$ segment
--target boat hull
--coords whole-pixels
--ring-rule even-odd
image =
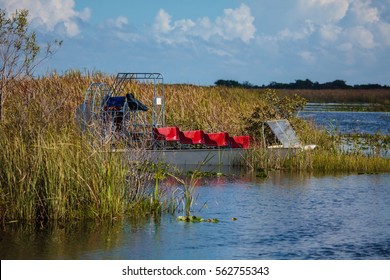
[[[142,158],[154,162],[163,162],[167,164],[174,165],[179,165],[183,166],[188,165],[198,165],[207,166],[224,165],[229,166],[242,164],[248,149],[242,149],[238,148],[236,149],[195,149],[151,150],[145,150],[141,153],[143,153]]]

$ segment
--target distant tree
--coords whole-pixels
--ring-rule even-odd
[[[247,88],[254,88],[255,86],[248,81],[244,81],[241,85],[242,87]]]
[[[223,80],[219,79],[221,80],[217,80],[215,83],[216,86],[220,86],[233,87],[241,87],[241,85],[238,81],[230,80]]]
[[[295,88],[300,89],[309,89],[313,88],[313,82],[308,79],[304,80],[296,80],[295,83]]]
[[[332,83],[334,87],[334,88],[341,89],[350,88],[350,86],[346,84],[346,82],[342,80],[336,80],[332,82]]]
[[[335,80],[332,82],[318,83],[320,82],[313,82],[308,79],[302,80],[298,79],[291,83],[280,83],[273,81],[266,85],[259,86],[251,84],[247,80],[242,83],[232,80],[219,80],[215,82],[215,85],[220,86],[232,87],[255,88],[283,89],[348,89],[352,88],[363,89],[372,89],[387,88],[390,86],[384,86],[377,84],[367,84],[351,86],[347,84],[345,80]]]
[[[279,89],[288,87],[288,85],[287,84],[279,83],[278,83],[274,81],[273,81],[266,87],[274,89]]]
[[[363,84],[361,85],[354,85],[354,88],[359,89],[376,89],[387,88],[387,86],[383,86],[379,84]]]
[[[55,41],[52,43],[48,43],[42,55],[40,57],[41,48],[36,41],[36,33],[29,31],[28,12],[27,10],[18,10],[8,18],[7,13],[5,10],[0,9],[0,95],[0,122],[3,118],[4,104],[10,93],[11,83],[21,78],[31,77],[36,67],[45,59],[53,55],[56,50],[61,46],[62,41]]]

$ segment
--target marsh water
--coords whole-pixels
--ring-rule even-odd
[[[59,224],[37,230],[17,224],[8,224],[0,233],[0,259],[7,259],[390,259],[390,174],[336,174],[269,172],[267,178],[261,179],[250,173],[246,174],[236,170],[229,170],[235,176],[227,176],[199,181],[195,188],[195,201],[192,214],[208,218],[217,218],[220,223],[189,223],[177,221],[176,216],[183,213],[168,214],[119,220],[114,222]],[[389,133],[389,113],[328,112],[308,110],[302,113],[302,117],[308,118],[328,128],[330,119],[340,131],[360,131],[368,133],[384,132]],[[167,184],[167,188],[176,189],[175,184]]]
[[[324,128],[331,133],[338,133],[349,134],[353,133],[368,134],[373,134],[377,133],[386,135],[390,135],[390,112],[369,112],[362,110],[365,108],[362,104],[357,107],[346,106],[345,104],[336,104],[332,103],[328,104],[318,103],[309,103],[302,112],[299,113],[299,117],[312,121],[319,126]],[[347,110],[346,109],[351,109],[355,108],[359,111]]]
[[[60,225],[35,231],[29,231],[16,225],[9,225],[7,231],[1,233],[0,250],[1,259],[250,259],[390,259],[390,174],[356,175],[327,175],[300,173],[281,173],[273,172],[265,179],[242,175],[238,178],[217,178],[200,182],[195,191],[197,198],[193,208],[193,214],[208,218],[218,218],[220,223],[189,223],[177,221],[175,215],[166,215],[133,219],[127,219],[110,224],[89,223],[69,225]]]

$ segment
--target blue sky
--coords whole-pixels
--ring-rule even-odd
[[[292,82],[298,79],[309,79],[313,81],[326,82],[338,79],[344,80],[349,84],[377,83],[390,85],[390,0],[218,0],[203,0],[191,1],[181,0],[109,1],[87,0],[0,0],[0,7],[10,12],[22,8],[30,10],[31,24],[42,42],[55,39],[63,40],[63,45],[56,55],[41,66],[40,71],[56,70],[60,73],[70,69],[93,71],[97,70],[110,74],[118,72],[162,72],[167,83],[190,83],[202,85],[212,84],[219,79],[230,79],[260,85],[272,82]]]

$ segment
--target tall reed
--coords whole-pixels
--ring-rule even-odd
[[[14,86],[13,99],[7,99],[5,119],[0,125],[0,220],[4,223],[15,221],[37,222],[41,224],[51,220],[108,219],[116,219],[125,215],[137,213],[144,214],[155,211],[160,205],[152,202],[150,186],[154,175],[147,171],[146,165],[140,156],[140,162],[135,163],[128,160],[125,153],[112,152],[110,146],[94,145],[90,138],[82,135],[74,120],[75,109],[82,102],[83,93],[89,82],[97,78],[96,76],[84,76],[76,72],[61,77],[55,74],[35,80],[22,80]],[[163,199],[157,197],[162,193],[154,193],[154,201]]]
[[[60,76],[55,73],[31,80],[18,80],[13,87],[11,97],[6,100],[4,118],[0,125],[0,220],[5,223],[17,220],[45,222],[51,220],[106,219],[110,220],[134,213],[144,214],[176,209],[181,200],[185,209],[190,209],[192,190],[184,191],[182,197],[177,193],[171,194],[160,187],[159,182],[153,186],[156,170],[144,163],[141,156],[138,162],[130,161],[122,154],[112,152],[108,146],[91,145],[91,140],[81,134],[74,120],[76,107],[83,102],[85,92],[90,82],[103,81],[110,84],[113,78],[99,73],[83,73],[72,71]],[[202,129],[208,132],[226,131],[233,135],[245,133],[244,117],[250,117],[256,107],[265,108],[266,102],[263,91],[217,87],[205,87],[189,85],[167,85],[165,89],[166,93],[166,125],[176,125],[183,129]],[[390,172],[389,158],[366,157],[361,154],[350,154],[339,152],[335,139],[308,123],[292,118],[292,123],[303,143],[319,145],[319,149],[313,153],[300,153],[291,157],[272,158],[263,148],[261,142],[250,154],[247,161],[249,166],[265,168],[319,170],[341,170],[363,172]],[[149,99],[153,88],[149,85],[139,85],[131,90],[136,90],[137,98]]]

